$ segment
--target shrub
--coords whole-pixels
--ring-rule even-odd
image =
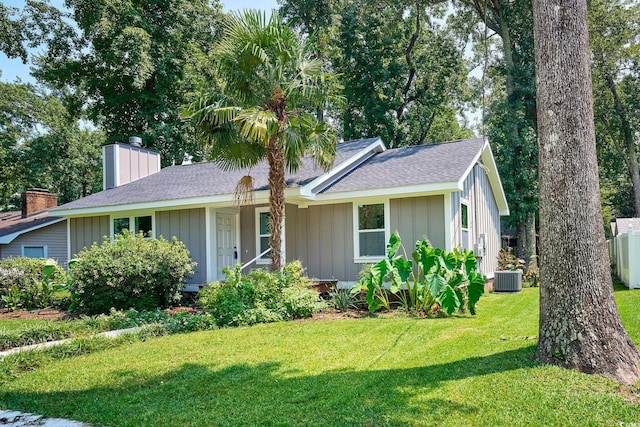
[[[14,310],[19,308],[30,309],[44,308],[51,305],[54,301],[54,294],[57,289],[56,284],[65,282],[65,271],[53,260],[18,257],[11,257],[0,261],[0,306]]]
[[[499,271],[509,271],[522,270],[524,267],[524,260],[519,258],[513,253],[513,249],[510,247],[500,249],[497,259]]]
[[[106,238],[101,246],[95,244],[79,253],[77,261],[70,273],[70,290],[82,308],[89,314],[109,312],[110,308],[123,309],[134,308],[140,311],[168,307],[176,304],[180,301],[182,288],[186,277],[193,273],[195,263],[190,260],[189,253],[184,244],[175,238],[171,242],[164,239],[143,239],[142,234],[136,235],[126,232],[109,242]]]
[[[254,270],[246,275],[241,274],[239,264],[232,270],[224,270],[228,281],[211,283],[200,291],[198,304],[209,311],[219,326],[233,326],[272,322],[296,318],[309,317],[312,313],[322,309],[324,304],[319,301],[318,293],[306,286],[310,281],[304,274],[304,270],[298,260],[285,265],[282,273],[273,272],[263,269]]]

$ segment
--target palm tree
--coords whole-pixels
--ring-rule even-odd
[[[222,40],[216,46],[217,68],[221,91],[190,105],[184,113],[196,129],[197,137],[212,159],[224,168],[231,169],[249,168],[266,158],[269,168],[268,174],[271,234],[270,241],[272,270],[281,270],[281,249],[285,202],[285,173],[297,171],[305,154],[311,155],[319,166],[327,170],[332,166],[335,153],[336,135],[335,128],[323,121],[318,121],[312,112],[340,99],[336,76],[325,72],[323,62],[312,57],[310,45],[299,40],[295,33],[273,13],[268,20],[263,12],[251,10],[232,15],[225,24]],[[252,182],[243,179],[242,186],[253,188]]]

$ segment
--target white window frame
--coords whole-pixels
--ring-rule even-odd
[[[390,231],[390,204],[388,199],[382,200],[376,199],[374,200],[370,200],[352,203],[353,211],[353,231],[354,253],[354,263],[374,263],[383,259],[387,255],[385,254],[378,256],[360,256],[360,250],[359,239],[361,231],[359,228],[359,207],[365,205],[383,204],[384,208],[384,224],[385,246],[385,253],[386,251],[386,246],[391,234]],[[368,232],[381,231],[381,229],[377,229],[375,230],[367,230]]]
[[[469,206],[469,202],[467,199],[461,198],[460,201],[460,220],[461,230],[465,231],[469,231],[470,227]],[[467,212],[467,227],[463,227],[463,216],[462,214],[463,206],[466,206]]]
[[[21,246],[21,256],[25,258],[25,248],[42,248],[43,250],[43,257],[41,257],[45,259],[48,258],[48,249],[47,245],[27,244]],[[39,258],[33,258],[36,259],[41,259]]]
[[[271,233],[267,234],[260,234],[260,215],[263,213],[270,213],[270,209],[267,205],[267,207],[259,207],[255,209],[255,226],[256,246],[256,250],[255,255],[256,257],[262,253],[260,243],[261,237],[271,237]],[[264,255],[269,258],[260,258],[256,259],[255,263],[259,265],[267,265],[271,264],[270,252]]]
[[[129,226],[133,226],[135,229],[135,218],[141,217],[150,216],[152,224],[151,236],[144,238],[147,239],[151,239],[156,238],[156,224],[155,211],[151,212],[143,212],[115,214],[112,213],[110,216],[110,235],[112,242],[115,238],[115,232],[114,223],[115,219],[125,218],[129,218]],[[128,229],[131,231],[136,231],[134,230]]]

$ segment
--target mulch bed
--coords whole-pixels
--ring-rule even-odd
[[[6,309],[0,309],[0,319],[26,319],[49,320],[71,319],[78,316],[67,312],[54,309],[46,309],[30,311],[22,310],[10,311]]]

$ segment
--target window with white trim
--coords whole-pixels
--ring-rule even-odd
[[[256,228],[256,256],[257,256],[267,250],[270,246],[271,229],[270,222],[270,216],[269,207],[262,208],[256,208],[255,214],[256,218],[255,222]],[[257,264],[270,264],[270,252],[255,260]]]
[[[371,204],[359,204],[354,206],[355,210],[354,220],[356,229],[354,246],[356,259],[369,259],[381,258],[385,256],[387,233],[388,214],[385,203],[375,203]]]
[[[468,204],[464,199],[461,203],[461,228],[468,231],[469,225],[468,208]]]
[[[47,258],[47,245],[23,245],[21,253],[23,257],[32,258]]]
[[[113,234],[114,236],[122,233],[125,229],[134,232],[136,235],[141,232],[145,238],[149,238],[154,237],[153,226],[153,215],[142,215],[140,216],[125,216],[113,219]],[[134,229],[130,228],[133,223]]]

